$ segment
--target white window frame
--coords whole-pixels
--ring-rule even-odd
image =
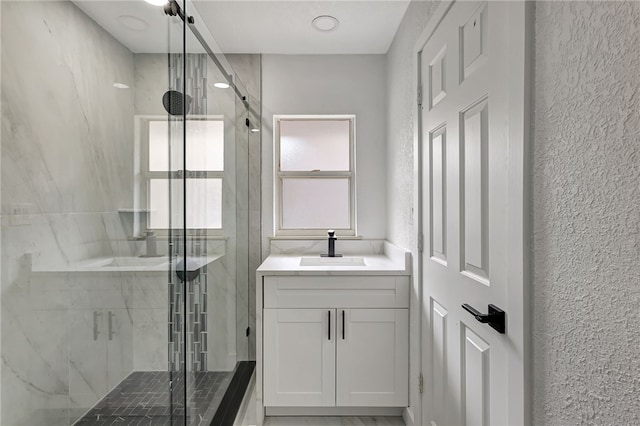
[[[152,230],[159,236],[168,236],[171,230],[183,228],[150,228],[150,212],[149,203],[150,183],[152,179],[167,179],[171,180],[178,179],[218,179],[222,180],[221,207],[221,228],[187,228],[187,236],[201,235],[205,232],[207,236],[220,237],[224,236],[225,213],[224,208],[224,184],[226,169],[226,164],[223,160],[223,171],[188,170],[183,174],[183,170],[169,171],[149,171],[149,123],[155,121],[170,122],[178,122],[182,123],[182,119],[172,119],[165,115],[138,115],[136,119],[136,137],[141,142],[137,145],[138,151],[134,154],[138,158],[139,176],[136,183],[136,188],[139,188],[139,192],[135,197],[145,208],[146,213],[145,229]],[[223,115],[192,115],[187,118],[187,122],[192,121],[221,121],[225,124]],[[227,136],[225,131],[224,140],[224,151],[226,157],[227,145]]]
[[[274,115],[274,221],[274,238],[326,238],[328,229],[306,228],[283,228],[282,182],[286,178],[309,178],[314,179],[349,178],[349,220],[350,226],[346,228],[334,228],[338,236],[356,237],[357,233],[356,212],[356,133],[356,116],[352,114],[329,114],[325,115]],[[349,171],[282,171],[280,166],[280,121],[316,121],[348,120],[350,124],[349,161]]]

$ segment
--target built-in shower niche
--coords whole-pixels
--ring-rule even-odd
[[[122,208],[118,208],[118,214],[122,228],[122,229],[128,240],[135,241],[144,238],[144,233],[147,229],[148,217],[149,210],[144,209]]]

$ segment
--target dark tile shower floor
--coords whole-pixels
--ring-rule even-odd
[[[185,425],[184,418],[184,406],[181,400],[184,394],[182,377],[178,377],[174,382],[174,391],[173,422],[170,415],[169,372],[133,372],[79,420],[74,424],[85,426],[125,425],[180,426]],[[196,425],[209,426],[233,376],[233,372],[199,372],[190,374],[188,398],[189,402],[187,425]]]

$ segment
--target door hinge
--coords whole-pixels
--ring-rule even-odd
[[[247,327],[246,332],[246,336],[249,337],[250,335],[250,327]]]
[[[422,373],[421,372],[418,378],[418,384],[419,392],[421,395],[424,391],[424,382]]]
[[[424,246],[424,238],[423,233],[419,233],[421,234],[418,234],[418,250],[419,252],[423,252]]]
[[[417,93],[417,103],[420,107],[422,104],[422,86],[418,86]]]

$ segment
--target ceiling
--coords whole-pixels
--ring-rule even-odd
[[[196,11],[188,14],[195,15],[197,28],[209,41],[215,51],[220,50],[225,53],[306,54],[382,54],[386,53],[408,6],[410,0],[285,0],[281,1],[263,0],[239,0],[229,1],[207,0],[194,0]],[[110,0],[73,0],[75,4],[134,53],[158,53],[167,52],[167,40],[172,40],[175,49],[179,48],[181,26],[177,18],[173,18],[173,23],[165,16],[161,7],[152,6],[141,0],[114,1]],[[329,32],[321,32],[311,27],[311,21],[318,15],[331,15],[339,20],[338,28]],[[123,19],[128,20],[129,28],[121,23]],[[211,33],[215,42],[207,35],[207,31]],[[194,40],[187,44],[196,45]]]

